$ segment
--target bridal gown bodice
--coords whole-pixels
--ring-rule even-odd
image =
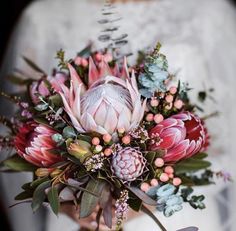
[[[213,162],[214,169],[230,171],[235,177],[233,169],[236,158],[234,151],[236,149],[235,134],[236,129],[234,100],[236,81],[235,74],[236,54],[235,50],[236,40],[236,15],[234,9],[227,0],[156,0],[146,1],[117,4],[116,10],[123,19],[119,21],[120,33],[129,33],[129,43],[126,48],[135,54],[129,59],[132,63],[138,50],[155,45],[158,40],[163,44],[162,51],[167,56],[171,73],[177,72],[179,78],[190,83],[196,89],[191,94],[193,98],[197,96],[197,91],[211,88],[215,89],[214,95],[215,101],[207,100],[205,104],[205,115],[218,110],[221,116],[207,120],[211,135],[212,146],[209,152],[210,158]],[[102,27],[96,21],[101,18],[102,1],[97,0],[44,0],[36,1],[25,10],[11,38],[2,69],[2,75],[10,72],[15,67],[31,72],[21,58],[21,54],[33,60],[48,73],[56,65],[55,52],[61,48],[65,49],[67,57],[72,57],[90,41],[94,42],[95,48],[103,45],[96,40]],[[206,195],[206,209],[202,211],[195,210],[186,205],[182,211],[167,219],[161,213],[155,213],[170,231],[192,225],[198,226],[201,231],[229,231],[235,221],[233,206],[235,202],[233,197],[234,191],[234,185],[226,184],[219,181],[217,186],[210,186],[196,189],[196,193],[202,193]],[[78,229],[77,225],[64,215],[55,216],[49,211],[45,222],[40,215],[31,215],[30,205],[21,205],[10,210],[9,214],[15,231],[52,231],[56,230],[69,231],[74,231]],[[13,203],[13,199],[20,189],[20,185],[27,181],[28,174],[14,175],[5,175],[1,175],[1,181],[4,187],[3,191],[7,204]],[[144,216],[127,223],[125,230],[148,231],[158,230],[152,220]],[[47,228],[42,228],[43,224]]]

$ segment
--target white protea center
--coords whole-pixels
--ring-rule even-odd
[[[114,135],[119,128],[124,128],[127,132],[138,126],[143,117],[145,106],[145,102],[142,102],[141,97],[138,91],[136,80],[134,74],[130,77],[123,78],[110,75],[95,77],[96,81],[92,82],[87,90],[78,76],[70,67],[72,81],[69,89],[63,86],[63,92],[60,93],[64,104],[65,109],[71,120],[75,128],[80,132],[97,132],[103,134],[108,134]]]
[[[88,90],[81,98],[81,114],[89,113],[93,118],[97,125],[98,125],[105,129],[110,134],[114,133],[117,127],[119,128],[124,127],[125,129],[129,129],[129,125],[131,120],[133,107],[131,98],[130,94],[128,90],[121,86],[110,83],[104,83]]]

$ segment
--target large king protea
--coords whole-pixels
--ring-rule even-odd
[[[124,61],[124,66],[120,72],[117,66],[112,70],[104,60],[100,63],[98,70],[91,57],[89,63],[88,87],[87,88],[73,67],[69,64],[68,66],[70,71],[71,81],[70,89],[64,86],[62,88],[64,92],[60,92],[64,105],[65,109],[71,120],[75,128],[81,133],[94,131],[103,134],[114,134],[118,128],[123,128],[128,131],[138,126],[144,114],[145,102],[142,103],[134,74],[133,72],[130,78],[127,68],[126,61]]]

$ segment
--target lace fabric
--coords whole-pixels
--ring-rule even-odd
[[[216,170],[224,169],[233,173],[234,165],[236,158],[234,151],[236,147],[234,131],[236,127],[234,101],[235,97],[234,88],[236,84],[235,73],[235,67],[236,53],[235,49],[236,41],[236,15],[235,10],[227,0],[152,0],[154,1],[130,2],[123,4],[117,3],[117,10],[123,19],[119,21],[120,33],[129,33],[129,43],[126,48],[135,54],[129,60],[134,61],[138,50],[143,49],[147,46],[154,46],[158,40],[163,44],[162,51],[168,57],[170,69],[173,73],[178,72],[178,78],[189,82],[195,89],[191,94],[193,98],[197,96],[197,91],[209,88],[213,86],[215,90],[214,95],[215,101],[207,100],[205,115],[219,109],[221,111],[220,117],[213,118],[207,121],[212,137],[212,147],[210,151],[212,161]],[[20,58],[22,54],[32,59],[48,72],[56,65],[55,54],[61,47],[66,51],[66,57],[72,57],[92,39],[96,47],[104,46],[97,39],[101,28],[96,21],[101,18],[101,11],[102,1],[88,0],[70,0],[66,1],[60,0],[44,0],[35,2],[25,10],[13,34],[5,59],[1,74],[9,73],[15,67],[31,72]],[[170,231],[186,226],[193,225],[199,226],[201,230],[229,231],[235,221],[234,199],[235,186],[226,184],[222,186],[222,182],[219,182],[219,186],[211,186],[198,189],[199,193],[205,193],[207,198],[207,209],[203,211],[196,211],[186,205],[183,211],[168,219],[164,218],[159,212],[157,214]],[[59,229],[68,231],[76,230],[77,225],[61,214],[59,219],[55,218],[50,214],[47,225],[47,231]],[[145,216],[127,223],[126,230],[155,230],[155,224]],[[15,213],[11,211],[10,216],[14,215],[14,224],[15,230],[38,230],[33,223],[31,229],[25,228],[21,221],[15,218],[20,213],[20,209],[16,209]],[[9,203],[19,191],[19,186],[5,189],[7,203]],[[15,182],[19,179],[14,176],[7,176],[1,176],[2,184],[7,185],[7,182]],[[31,211],[27,204],[24,209],[29,215]],[[21,176],[21,181],[25,180],[24,176]],[[23,229],[18,229],[21,224]]]

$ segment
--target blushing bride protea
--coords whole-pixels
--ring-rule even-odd
[[[189,158],[200,151],[205,148],[207,135],[203,123],[199,117],[189,112],[182,112],[164,120],[158,124],[150,130],[149,134],[152,139],[152,141],[149,147],[150,150],[159,150],[161,149],[165,151],[164,157],[163,157],[166,162],[176,162],[182,159]]]
[[[70,71],[71,81],[70,89],[62,85],[63,90],[60,94],[64,104],[65,110],[69,116],[75,128],[81,133],[88,132],[97,132],[101,134],[115,134],[118,128],[124,128],[127,132],[138,126],[143,117],[146,102],[142,102],[140,94],[137,85],[134,72],[130,78],[127,68],[126,61],[124,61],[124,65],[121,72],[117,66],[112,70],[104,60],[100,63],[98,70],[90,56],[89,65],[88,88],[86,88],[74,68],[69,64],[68,66]]]
[[[55,149],[56,143],[52,140],[51,136],[57,132],[52,129],[46,126],[41,124],[37,124],[36,122],[29,122],[20,127],[18,133],[15,138],[14,142],[17,153],[23,158],[29,162],[39,167],[49,167],[56,163],[57,163],[63,160],[62,156],[57,155],[50,150]]]

